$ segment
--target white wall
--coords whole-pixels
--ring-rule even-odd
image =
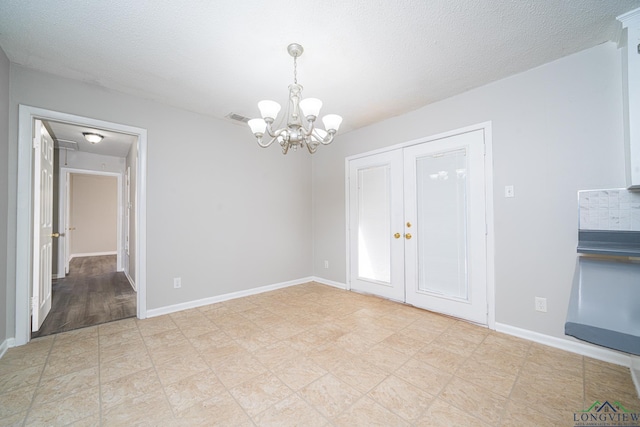
[[[622,108],[621,55],[614,44],[607,43],[548,64],[339,137],[331,146],[319,151],[313,159],[314,275],[346,284],[344,160],[347,156],[424,137],[486,121],[493,121],[496,301],[496,322],[562,338],[576,258],[577,228],[577,193],[579,189],[624,187]],[[534,312],[534,296],[547,297],[548,313]],[[505,185],[515,185],[515,198],[503,198]],[[330,269],[323,269],[323,260],[329,260]]]
[[[283,156],[278,148],[260,149],[247,128],[139,98],[110,91],[96,85],[70,80],[31,70],[11,64],[11,82],[9,152],[9,246],[15,248],[17,152],[17,121],[18,103],[143,128],[148,130],[147,217],[147,308],[152,309],[309,276],[311,272],[311,197],[310,156],[302,152]],[[9,278],[15,278],[15,250],[8,258]],[[14,330],[15,306],[9,303],[8,317]],[[182,289],[174,290],[172,277],[182,276]],[[8,300],[15,300],[15,288],[10,281]]]
[[[8,231],[7,222],[7,215],[9,207],[8,198],[8,153],[9,145],[8,141],[9,135],[9,98],[10,76],[10,66],[9,61],[1,47],[0,50],[0,309],[6,313],[8,310],[9,301],[8,296],[9,279],[7,275],[7,235]],[[0,348],[7,338],[14,335],[8,331],[7,319],[4,316],[0,315]]]

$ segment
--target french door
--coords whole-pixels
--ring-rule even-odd
[[[349,166],[350,285],[352,289],[406,302],[415,306],[465,319],[487,325],[485,176],[484,163],[484,130],[477,130],[395,150],[351,160]]]
[[[350,161],[349,186],[349,198],[350,214],[349,223],[350,233],[351,289],[405,302],[404,271],[404,242],[400,235],[392,236],[401,230],[404,219],[403,210],[397,208],[403,204],[403,175],[402,171],[403,159],[401,149],[389,152],[365,157]]]

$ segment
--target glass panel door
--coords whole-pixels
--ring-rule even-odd
[[[404,302],[405,291],[404,284],[404,242],[401,234],[403,221],[402,154],[401,150],[354,159],[349,162],[349,241],[350,251],[349,276],[351,289],[362,292],[369,293]]]
[[[358,170],[358,256],[358,278],[389,284],[391,280],[390,231],[391,206],[390,201],[390,165],[386,164]]]
[[[410,147],[404,149],[404,177],[405,233],[410,231],[414,238],[405,240],[405,262],[406,302],[416,306],[487,325],[486,264],[486,238],[484,172],[484,135],[482,129]]]
[[[420,157],[416,159],[417,209],[417,222],[420,226],[417,233],[418,255],[418,291],[432,293],[464,300],[468,299],[466,218],[467,160],[466,149],[457,150]]]

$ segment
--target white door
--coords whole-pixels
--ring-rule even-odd
[[[484,130],[478,130],[349,161],[349,236],[350,284],[352,289],[408,303],[415,306],[465,319],[487,325],[486,233],[484,151]]]
[[[65,217],[64,255],[65,275],[68,275],[70,270],[70,251],[72,232],[71,234],[72,229],[70,226],[70,199],[71,195],[70,186],[71,174],[67,172],[65,174]]]
[[[406,302],[416,306],[483,324],[487,324],[486,243],[484,145],[483,130],[478,130],[406,148],[404,152],[405,192],[405,221],[412,224],[411,231],[413,238],[405,241],[406,276]]]
[[[393,300],[404,301],[405,294],[404,277],[404,243],[401,235],[403,219],[402,204],[402,154],[399,150],[357,159],[349,162],[349,179],[350,213],[349,225],[350,241],[350,282],[352,290],[379,295]]]
[[[129,269],[130,231],[130,224],[131,202],[131,171],[130,167],[127,167],[126,171],[126,175],[125,179],[126,181],[125,220],[124,218],[125,226],[125,250],[127,267],[126,270],[128,273]]]
[[[52,286],[52,239],[54,235],[52,231],[53,203],[53,156],[54,150],[53,141],[41,121],[35,120],[34,141],[33,196],[33,213],[34,217],[33,248],[32,331],[38,331],[51,308]]]

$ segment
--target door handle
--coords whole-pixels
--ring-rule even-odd
[[[395,233],[394,236],[395,239],[399,239],[401,236],[401,234],[399,233]]]
[[[49,235],[49,237],[56,238],[60,237],[60,233],[56,233],[58,232],[54,233],[53,233]]]
[[[408,240],[412,238],[412,235],[410,233],[406,233],[405,236],[406,239]]]
[[[73,227],[69,227],[68,230],[71,231],[75,230],[77,228]]]

